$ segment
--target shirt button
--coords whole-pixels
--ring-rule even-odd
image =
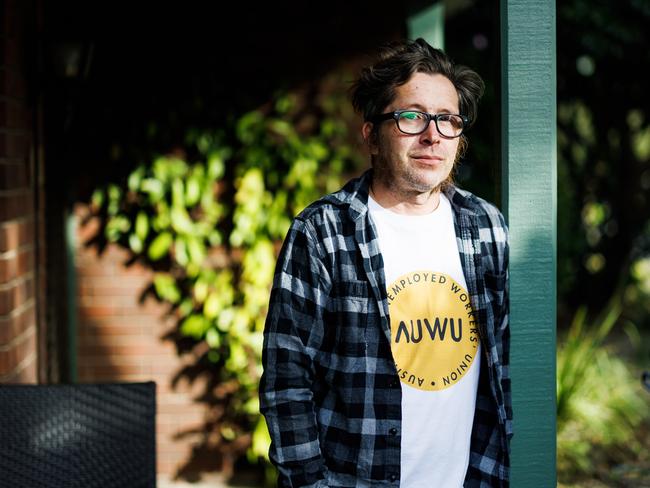
[[[397,430],[396,428],[392,428],[389,430],[389,434],[394,436],[395,435],[396,435],[398,431]],[[393,474],[392,476],[394,476]]]
[[[397,479],[397,475],[393,474],[392,473],[389,477],[389,481],[391,482],[395,482]]]

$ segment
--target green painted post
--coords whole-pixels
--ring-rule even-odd
[[[555,0],[501,0],[502,94],[503,208],[509,223],[511,239],[510,271],[511,367],[515,432],[512,447],[512,487],[556,487],[556,190],[556,81]]]

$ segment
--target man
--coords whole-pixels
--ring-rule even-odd
[[[511,410],[508,359],[509,342],[507,286],[508,240],[505,221],[497,208],[452,184],[451,173],[466,144],[463,131],[473,122],[484,84],[478,75],[466,67],[454,65],[445,54],[420,39],[388,45],[374,65],[363,70],[352,91],[353,106],[364,116],[362,134],[370,150],[372,168],[338,192],[318,200],[295,218],[284,243],[277,265],[266,325],[260,398],[272,441],[270,457],[278,469],[280,487],[355,487],[398,486],[414,488],[502,487],[508,485]]]

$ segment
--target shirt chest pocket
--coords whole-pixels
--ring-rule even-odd
[[[334,287],[333,308],[332,315],[329,319],[328,327],[333,334],[330,334],[334,341],[335,348],[340,354],[356,356],[361,354],[365,347],[365,331],[371,309],[374,305],[374,301],[371,297],[371,289],[367,282],[359,280],[348,280],[340,282]]]

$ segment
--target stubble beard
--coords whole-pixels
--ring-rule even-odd
[[[456,163],[456,159],[449,173],[444,180],[434,185],[428,183],[420,176],[418,171],[408,166],[398,178],[390,164],[383,158],[375,157],[372,164],[373,168],[373,179],[385,188],[389,190],[394,194],[405,199],[416,194],[420,194],[427,193],[431,194],[440,192],[453,183],[453,174]]]

